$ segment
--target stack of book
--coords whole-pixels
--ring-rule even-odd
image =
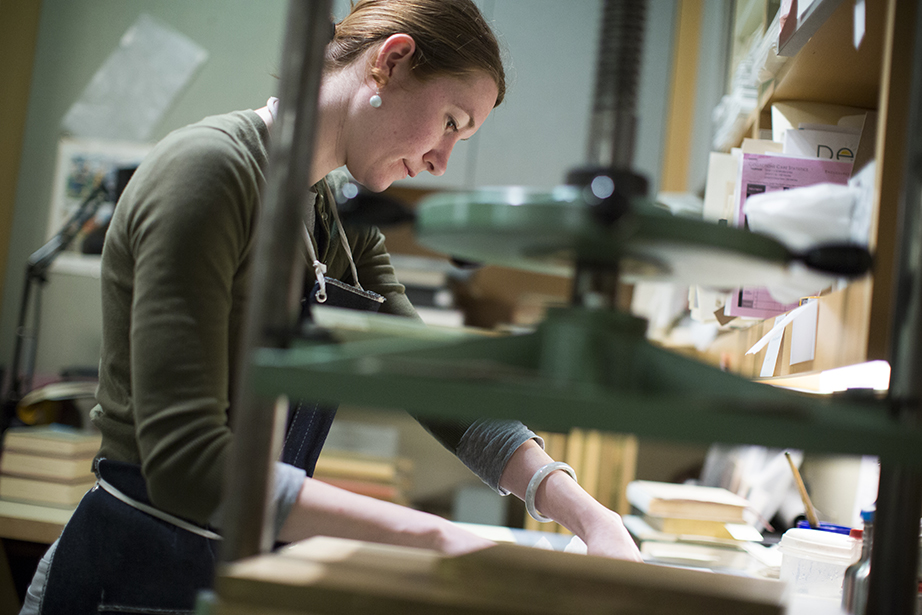
[[[745,513],[751,506],[748,500],[726,489],[717,487],[638,480],[627,485],[627,498],[636,514],[625,517],[625,524],[637,540],[685,540],[731,544],[748,541],[761,541],[762,537],[759,531],[747,523]]]
[[[313,474],[313,478],[352,492],[382,500],[405,505],[409,504],[406,494],[411,482],[412,464],[408,459],[379,457],[339,451],[325,451],[319,458]]]
[[[337,419],[332,425],[321,454],[316,465],[313,478],[353,492],[383,500],[406,505],[408,501],[407,495],[412,483],[412,461],[399,456],[399,430],[393,426]]]
[[[0,499],[69,508],[76,506],[82,497],[96,482],[92,469],[92,462],[101,445],[100,435],[60,425],[9,428],[6,432],[0,457]]]

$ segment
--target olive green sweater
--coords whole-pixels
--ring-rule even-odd
[[[268,155],[269,131],[259,116],[252,110],[211,117],[170,134],[154,148],[136,172],[115,209],[102,256],[103,334],[97,402],[91,418],[104,436],[100,456],[141,465],[152,502],[168,512],[200,522],[210,521],[221,499],[223,470],[232,436],[227,418],[234,389],[232,379],[248,296],[256,224]],[[516,422],[480,422],[452,426],[463,438],[448,444],[485,482],[496,489],[502,469],[516,447],[535,435]],[[406,316],[416,315],[396,278],[380,231],[372,228],[347,233],[362,286],[387,297],[381,311]],[[338,232],[331,232],[330,204],[316,197],[314,235],[331,278],[352,277]],[[288,465],[277,487],[280,525],[304,475]]]

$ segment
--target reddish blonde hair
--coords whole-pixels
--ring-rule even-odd
[[[499,45],[491,29],[472,0],[360,0],[353,3],[349,16],[336,25],[334,38],[327,47],[325,67],[328,71],[337,71],[353,63],[369,49],[384,42],[391,35],[400,33],[410,35],[417,45],[411,64],[412,74],[421,81],[441,76],[465,77],[478,72],[487,73],[495,82],[499,91],[494,107],[502,103],[505,93],[505,77]],[[372,67],[372,77],[382,86],[386,79]]]

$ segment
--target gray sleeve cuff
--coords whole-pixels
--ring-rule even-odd
[[[530,439],[535,439],[544,449],[544,440],[519,422],[510,420],[477,420],[467,429],[458,444],[457,457],[487,485],[501,495],[510,493],[499,486],[500,479],[508,461],[519,446]]]
[[[305,470],[280,462],[276,462],[274,475],[275,485],[273,500],[275,507],[274,537],[277,537],[281,529],[297,499],[298,495],[307,476]]]

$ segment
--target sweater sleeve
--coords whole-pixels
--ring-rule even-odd
[[[134,262],[134,285],[131,312],[130,348],[132,369],[131,384],[141,462],[152,501],[163,510],[197,521],[207,520],[220,501],[224,467],[231,438],[228,422],[230,363],[229,332],[235,279],[253,233],[258,190],[249,162],[227,135],[209,128],[195,128],[182,139],[167,140],[149,166],[141,168],[134,199],[128,211],[127,236]]]

